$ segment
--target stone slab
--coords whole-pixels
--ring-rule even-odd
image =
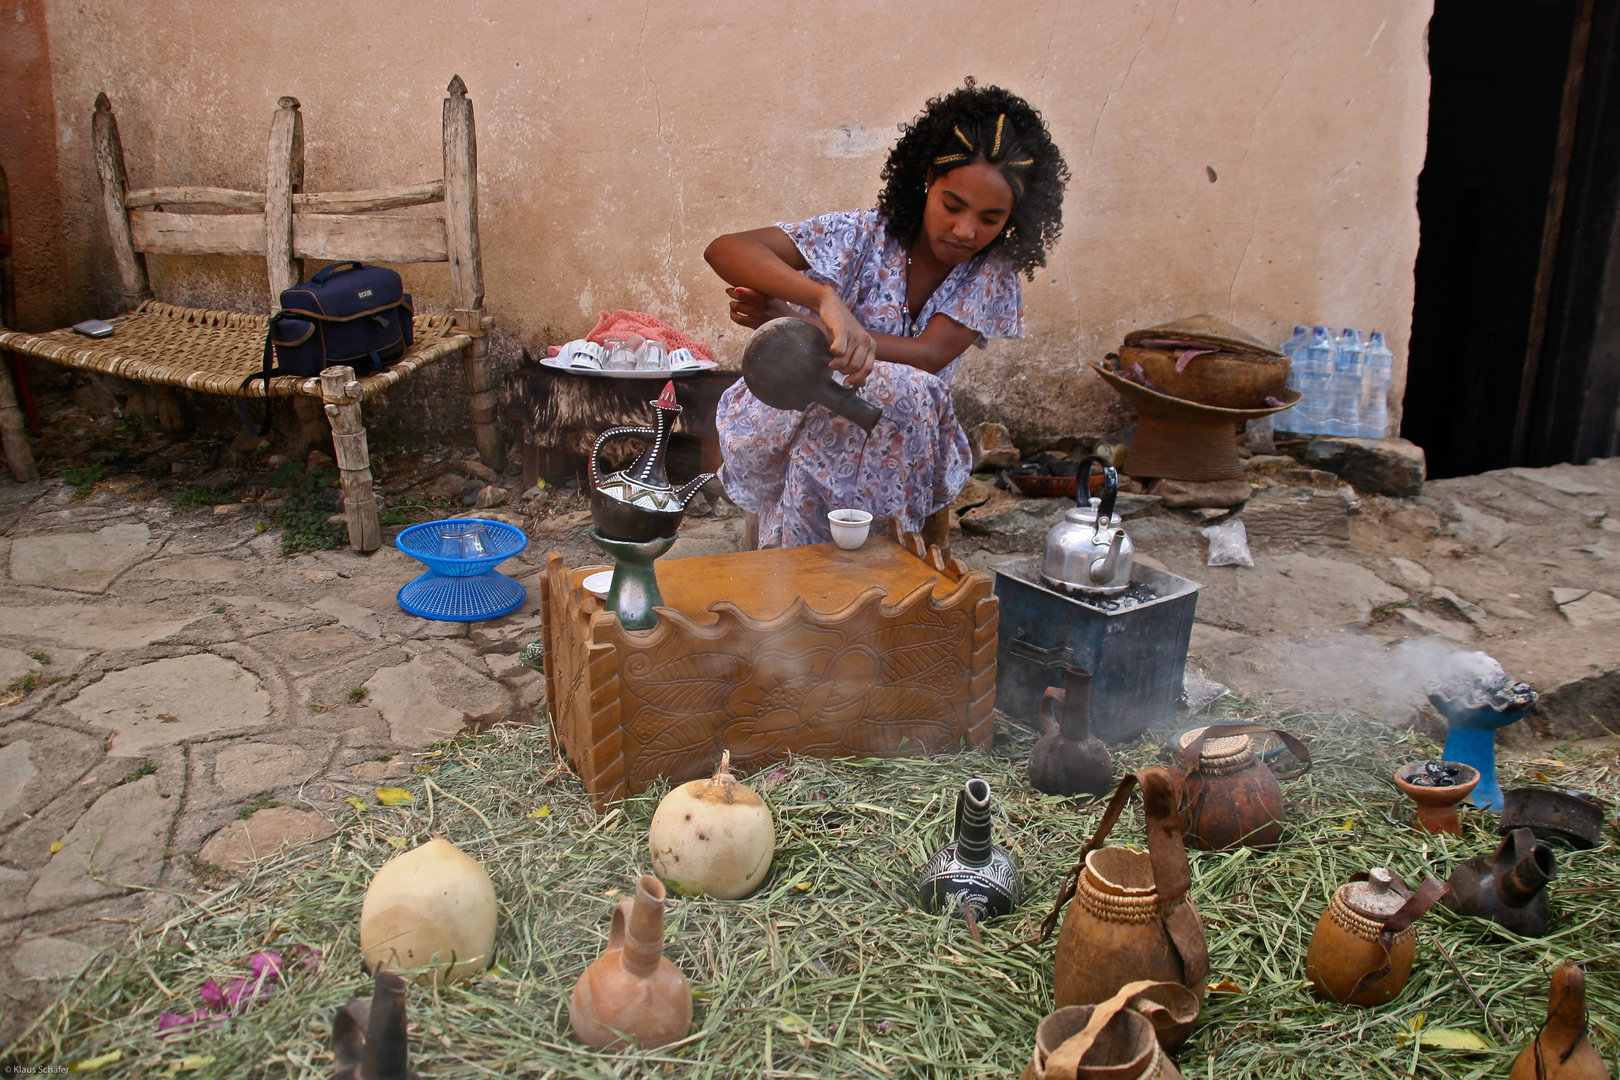
[[[1412,560],[1396,556],[1390,556],[1389,561],[1395,569],[1401,585],[1412,591],[1419,592],[1429,589],[1433,584],[1433,576],[1424,566]]]
[[[246,819],[231,822],[212,835],[198,853],[198,858],[233,873],[239,873],[251,867],[255,861],[273,856],[283,850],[332,835],[336,831],[333,823],[318,812],[287,807],[270,807],[256,812]]]
[[[123,893],[126,886],[149,886],[157,884],[163,865],[166,837],[178,800],[161,795],[155,777],[149,776],[135,782],[119,785],[104,794],[83,814],[69,832],[60,851],[53,855],[27,896],[26,909],[29,913],[55,909],[64,905]]]
[[[42,665],[22,651],[0,647],[0,691],[15,681],[24,677],[30,672],[37,672],[42,669]]]
[[[404,664],[383,668],[366,681],[367,703],[387,720],[393,740],[405,746],[423,746],[453,736],[472,725],[504,718],[512,707],[508,696],[494,680],[478,674],[453,661],[430,655],[417,655]]]
[[[1359,511],[1359,501],[1351,490],[1343,487],[1331,490],[1308,487],[1291,487],[1275,486],[1256,493],[1239,514],[1251,539],[1311,541],[1346,544],[1350,541],[1349,517]]]
[[[13,967],[25,981],[61,981],[76,976],[96,956],[96,949],[68,938],[54,937],[39,937],[22,942],[11,952],[10,959]]]
[[[87,724],[115,732],[109,754],[131,756],[198,737],[237,733],[263,724],[270,715],[272,701],[255,676],[233,661],[212,654],[205,653],[156,661],[110,673],[65,704],[65,708]]]
[[[963,531],[984,537],[983,543],[991,549],[1006,552],[1040,550],[1048,531],[1059,522],[1075,503],[1068,499],[1032,499],[999,491],[983,504],[959,515]]]
[[[1518,478],[1542,485],[1564,494],[1579,497],[1605,494],[1605,489],[1583,481],[1565,472],[1549,468],[1510,468],[1503,471]]]
[[[114,650],[140,648],[170,636],[202,617],[203,613],[176,616],[138,606],[111,603],[7,607],[0,623],[0,634],[13,640],[33,643],[42,641],[95,650]]]
[[[1433,612],[1414,608],[1405,608],[1400,611],[1400,618],[1404,624],[1426,633],[1439,634],[1459,643],[1470,643],[1477,637],[1477,631],[1473,625],[1447,619]]]
[[[67,533],[15,538],[12,543],[9,563],[11,579],[23,583],[81,592],[100,593],[119,575],[145,557],[152,548],[150,528],[144,524],[107,525],[93,533]]]
[[[238,560],[217,556],[199,556],[162,562],[150,567],[149,574],[153,579],[198,582],[218,582],[231,583],[243,581],[252,576],[253,570],[251,565]]]
[[[337,619],[340,625],[367,639],[378,640],[382,637],[381,625],[376,613],[370,609],[338,597],[329,596],[321,599],[311,605],[314,609]]]
[[[1419,447],[1403,438],[1367,439],[1317,435],[1306,448],[1306,464],[1336,474],[1361,490],[1390,496],[1411,497],[1421,493],[1426,473],[1424,451]]]
[[[212,773],[213,782],[227,798],[241,799],[280,787],[301,783],[319,770],[322,762],[317,754],[299,745],[280,743],[244,743],[224,747],[215,755]]]
[[[1583,628],[1620,621],[1620,602],[1608,594],[1596,591],[1567,588],[1555,588],[1551,590],[1554,602],[1571,626]]]
[[[40,773],[32,755],[32,744],[26,740],[18,740],[0,748],[0,824],[9,824],[13,816],[13,808],[19,805],[30,782]]]

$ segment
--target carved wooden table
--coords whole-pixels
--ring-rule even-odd
[[[583,779],[596,808],[642,790],[662,775],[673,784],[711,774],[723,748],[731,751],[734,764],[750,770],[789,756],[897,756],[988,746],[992,738],[999,608],[991,577],[927,549],[913,533],[899,541],[874,536],[859,550],[845,551],[828,544],[658,561],[656,571],[665,603],[655,629],[629,632],[581,584],[588,571],[568,568],[559,553],[549,554],[541,585],[545,683],[554,736]]]

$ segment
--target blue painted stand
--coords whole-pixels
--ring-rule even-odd
[[[1472,792],[1471,800],[1475,806],[1501,813],[1504,803],[1496,768],[1496,730],[1520,720],[1534,708],[1534,701],[1524,709],[1502,712],[1486,709],[1471,709],[1431,694],[1430,701],[1448,721],[1448,734],[1443,755],[1443,760],[1470,765],[1480,773],[1480,780]]]

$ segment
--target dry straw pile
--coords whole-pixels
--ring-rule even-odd
[[[997,751],[927,759],[798,762],[746,778],[773,806],[779,831],[775,867],[758,894],[743,902],[674,899],[667,920],[666,954],[691,978],[698,1001],[693,1035],[684,1044],[654,1052],[607,1055],[571,1042],[566,1005],[574,979],[603,946],[612,904],[648,866],[645,831],[661,791],[651,791],[597,817],[578,783],[554,760],[543,728],[508,728],[439,747],[408,784],[414,803],[347,813],[330,845],[300,849],[215,893],[182,899],[176,915],[101,956],[3,1057],[22,1064],[56,1065],[115,1055],[101,1076],[328,1077],[331,1012],[352,994],[370,994],[356,945],[359,904],[372,871],[401,847],[441,833],[488,867],[502,904],[497,966],[468,985],[410,992],[413,1064],[427,1077],[1010,1077],[1027,1058],[1034,1026],[1051,1005],[1051,945],[1025,945],[1100,812],[1100,802],[1041,797],[1022,776],[1031,737],[1005,728]],[[1483,925],[1436,910],[1420,924],[1417,968],[1404,994],[1377,1011],[1318,1003],[1302,979],[1306,943],[1331,891],[1354,871],[1385,864],[1415,882],[1495,845],[1494,817],[1470,812],[1462,839],[1420,836],[1389,777],[1393,766],[1438,751],[1422,739],[1337,715],[1277,716],[1255,702],[1222,703],[1220,718],[1280,721],[1311,743],[1318,767],[1287,786],[1291,830],[1279,850],[1193,855],[1194,895],[1208,929],[1214,991],[1196,1033],[1177,1058],[1189,1080],[1499,1077],[1542,1020],[1550,968],[1567,958],[1587,964],[1592,1039],[1611,1062],[1620,1043],[1620,867],[1614,836],[1593,852],[1559,852],[1552,935],[1537,941],[1493,937]],[[998,802],[997,836],[1026,873],[1026,902],[1017,914],[986,926],[977,944],[960,921],[923,914],[912,890],[917,871],[949,831],[955,791],[974,773],[989,778]],[[324,951],[319,972],[290,965],[285,985],[221,1027],[160,1041],[155,1032],[160,1012],[192,1010],[199,983],[242,976],[253,951],[301,944]],[[1505,783],[1542,771],[1559,784],[1620,796],[1620,759],[1560,746],[1557,765],[1504,762]],[[1157,758],[1147,741],[1116,753],[1116,771]],[[1478,1036],[1487,1050],[1446,1049],[1448,1029]],[[1490,1013],[1487,1018],[1439,953],[1442,945]],[[1141,842],[1140,822],[1129,812],[1114,842]]]

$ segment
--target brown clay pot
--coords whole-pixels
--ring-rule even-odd
[[[1546,1021],[1535,1039],[1522,1051],[1513,1064],[1509,1080],[1610,1080],[1610,1071],[1587,1037],[1584,972],[1578,964],[1566,961],[1555,970],[1551,983]]]
[[[373,997],[369,1000],[353,998],[334,1015],[332,1045],[334,1060],[333,1080],[417,1080],[417,1074],[408,1066],[406,984],[399,975],[379,967],[375,972]]]
[[[1124,777],[1042,930],[1048,934],[1066,904],[1055,961],[1055,1001],[1058,1006],[1094,1004],[1108,1000],[1124,986],[1137,981],[1176,982],[1189,988],[1201,1004],[1209,963],[1203,926],[1188,895],[1190,874],[1175,808],[1177,789],[1169,771],[1153,766]],[[1143,787],[1149,851],[1143,854],[1118,846],[1101,847],[1137,782]]]
[[[1072,665],[1065,668],[1065,687],[1048,687],[1039,707],[1044,733],[1031,752],[1027,772],[1031,785],[1043,793],[1060,795],[1105,794],[1112,786],[1112,760],[1106,746],[1090,732],[1090,690],[1092,672]]]
[[[1358,1006],[1381,1005],[1397,995],[1409,979],[1415,952],[1415,922],[1446,891],[1446,886],[1430,878],[1415,895],[1388,869],[1376,868],[1336,890],[1317,925],[1306,955],[1306,976],[1319,996]]]
[[[1426,761],[1410,762],[1396,770],[1394,777],[1397,787],[1412,800],[1416,809],[1415,827],[1421,831],[1436,834],[1462,835],[1459,804],[1470,795],[1480,779],[1479,771],[1463,763],[1447,762],[1461,770],[1460,782],[1449,787],[1420,786],[1410,782],[1409,777],[1426,765]]]
[[[1308,771],[1312,762],[1305,745],[1291,734],[1257,724],[1217,724],[1184,733],[1178,741],[1183,773],[1184,802],[1183,823],[1188,840],[1203,850],[1234,850],[1245,845],[1260,848],[1274,846],[1281,838],[1285,817],[1285,806],[1279,779],[1292,779]],[[1255,754],[1250,736],[1254,733],[1277,734],[1300,763],[1299,769],[1278,776]]]
[[[1182,1076],[1161,1046],[1148,1019],[1132,1009],[1122,1009],[1113,1015],[1082,1054],[1064,1053],[1064,1045],[1084,1031],[1098,1007],[1094,1005],[1061,1007],[1043,1019],[1037,1028],[1034,1051],[1031,1060],[1024,1068],[1020,1080],[1181,1080]]]
[[[584,971],[574,988],[570,1005],[570,1021],[575,1036],[587,1044],[612,1049],[621,1048],[631,1041],[643,1048],[663,1046],[689,1035],[692,1017],[692,1000],[688,979],[662,954],[664,885],[657,878],[645,874],[638,879],[635,897],[622,899],[614,911],[607,950]]]
[[[1133,364],[1141,364],[1147,379],[1165,393],[1192,401],[1223,408],[1243,409],[1264,407],[1266,396],[1278,396],[1287,388],[1290,366],[1288,358],[1219,351],[1203,353],[1195,357],[1182,372],[1176,366],[1184,349],[1143,348],[1124,344],[1119,351],[1122,367],[1129,370]]]
[[[1557,876],[1553,850],[1547,845],[1538,843],[1532,830],[1522,828],[1513,831],[1494,852],[1475,856],[1456,868],[1448,880],[1450,890],[1443,901],[1448,908],[1460,914],[1490,920],[1522,937],[1543,937],[1547,932],[1550,920],[1550,902],[1546,886]]]

